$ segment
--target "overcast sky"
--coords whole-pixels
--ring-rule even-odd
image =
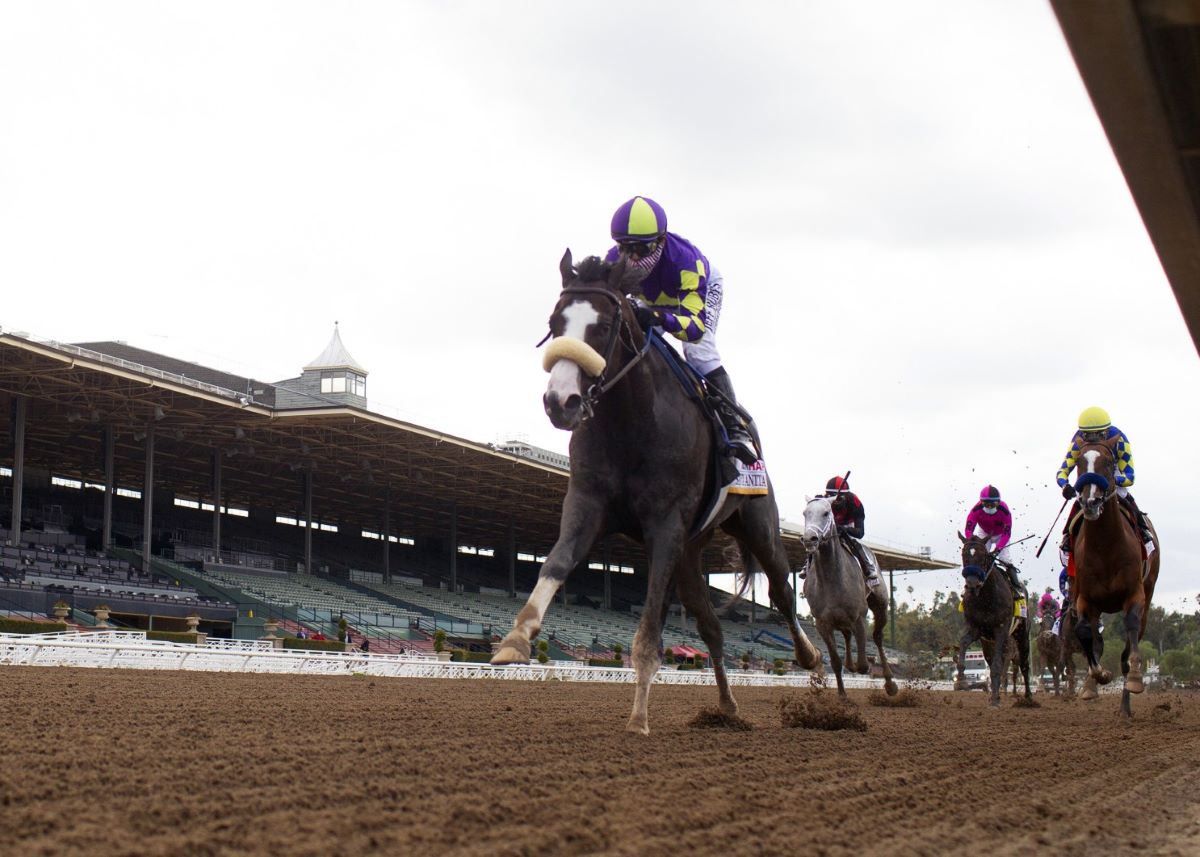
[[[633,194],[650,195],[667,209],[672,230],[695,242],[727,279],[718,343],[741,400],[757,418],[783,516],[800,521],[807,496],[847,469],[867,509],[867,539],[958,558],[957,532],[983,484],[995,483],[1013,509],[1020,565],[1038,589],[1057,580],[1053,551],[1033,558],[1062,501],[1053,479],[1082,408],[1101,404],[1133,442],[1139,505],[1154,517],[1165,548],[1157,604],[1183,610],[1199,588],[1192,463],[1176,461],[1180,435],[1200,427],[1200,360],[1047,3],[507,2],[237,3],[4,3],[0,13],[0,326],[63,342],[112,339],[269,381],[292,377],[324,348],[337,320],[346,348],[366,368],[372,409],[484,443],[514,436],[563,452],[569,436],[550,427],[539,401],[547,380],[535,349],[560,286],[556,263],[568,245],[578,258],[607,250],[611,211]],[[960,586],[957,571],[907,576],[916,598]]]

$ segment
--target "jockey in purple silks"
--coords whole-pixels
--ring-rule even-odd
[[[729,451],[749,466],[759,460],[758,452],[746,426],[734,408],[737,403],[732,384],[716,347],[716,332],[722,306],[723,278],[696,247],[681,236],[667,231],[667,217],[661,206],[651,199],[638,196],[622,204],[614,214],[611,223],[611,235],[616,244],[606,253],[605,261],[610,263],[625,257],[627,269],[642,272],[634,307],[639,324],[645,330],[657,327],[683,341],[683,357],[721,397],[714,402],[729,440]]]
[[[1022,602],[1019,607],[1023,608],[1028,596],[1018,574],[1018,570],[1007,547],[1011,537],[1012,519],[1009,507],[1001,499],[999,490],[989,484],[981,491],[979,500],[969,512],[964,528],[964,536],[969,538],[977,533],[987,539],[987,549],[996,552],[996,566],[1005,573],[1013,589],[1014,597]]]

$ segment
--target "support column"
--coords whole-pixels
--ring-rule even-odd
[[[212,455],[212,495],[213,503],[212,540],[212,547],[216,555],[216,561],[221,562],[221,547],[222,543],[221,530],[221,510],[223,502],[222,489],[222,455],[220,449],[214,449]]]
[[[751,604],[750,617],[751,624],[756,623],[756,586],[757,574],[752,572],[751,585]]]
[[[312,514],[313,472],[311,466],[305,471],[304,484],[305,526],[304,549],[304,561],[305,573],[309,575],[314,574],[312,555],[312,538],[313,518]]]
[[[390,485],[385,490],[385,495],[383,525],[381,534],[383,543],[383,579],[385,584],[391,584],[390,559],[390,508],[391,498]]]
[[[25,396],[16,396],[13,414],[14,462],[12,470],[12,508],[10,532],[10,539],[13,546],[21,543],[22,502],[23,496],[25,431],[27,400]]]
[[[450,543],[449,547],[450,551],[449,563],[450,583],[450,591],[456,593],[457,591],[457,558],[458,554],[457,535],[457,501],[451,503],[450,508]]]
[[[607,610],[612,610],[612,573],[610,568],[611,560],[609,545],[609,540],[605,539],[602,550],[602,561],[604,565],[603,580],[603,608]]]
[[[889,599],[890,621],[890,630],[891,646],[894,648],[896,644],[895,637],[896,629],[895,600],[894,571],[889,570]]]
[[[511,522],[508,526],[506,545],[508,580],[508,593],[510,597],[515,597],[516,593],[515,568],[516,558],[515,533],[515,527]]]
[[[112,522],[113,502],[115,494],[115,442],[116,430],[114,426],[110,424],[105,428],[104,443],[104,489],[102,527],[101,538],[102,550],[105,554],[110,550],[112,543]]]
[[[145,439],[145,466],[142,496],[143,508],[143,574],[152,575],[151,561],[152,557],[151,548],[153,524],[153,503],[155,436],[153,425],[147,425]]]

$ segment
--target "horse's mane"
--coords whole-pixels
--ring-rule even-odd
[[[575,267],[576,276],[580,282],[589,283],[599,281],[607,283],[610,275],[616,263],[610,263],[597,256],[589,256],[580,261]],[[644,276],[644,272],[628,267],[622,276],[621,283],[622,292],[627,294],[633,291]]]

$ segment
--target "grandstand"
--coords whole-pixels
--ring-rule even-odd
[[[0,331],[0,401],[5,406],[8,460],[0,459],[0,512],[10,523],[0,608],[46,610],[65,586],[80,614],[104,600],[121,602],[113,616],[130,627],[163,626],[197,611],[211,636],[253,637],[268,617],[292,631],[335,633],[341,619],[374,646],[428,650],[434,630],[446,630],[458,646],[483,649],[510,624],[556,536],[568,475],[565,460],[516,440],[497,448],[394,419],[368,409],[366,371],[349,355],[336,329],[327,346],[295,377],[268,384],[115,342],[66,344]],[[604,655],[632,641],[644,589],[645,559],[638,544],[611,537],[573,575],[547,618],[543,633],[561,657]],[[752,621],[762,609],[745,604],[742,617],[725,621],[728,656],[787,656],[791,646],[780,621]],[[665,644],[705,648],[689,618],[674,604],[665,634]],[[883,548],[877,549],[884,570],[950,567],[926,555]],[[732,572],[728,537],[717,536],[703,554],[706,573]],[[805,556],[797,535],[785,529],[784,542],[795,567]]]

